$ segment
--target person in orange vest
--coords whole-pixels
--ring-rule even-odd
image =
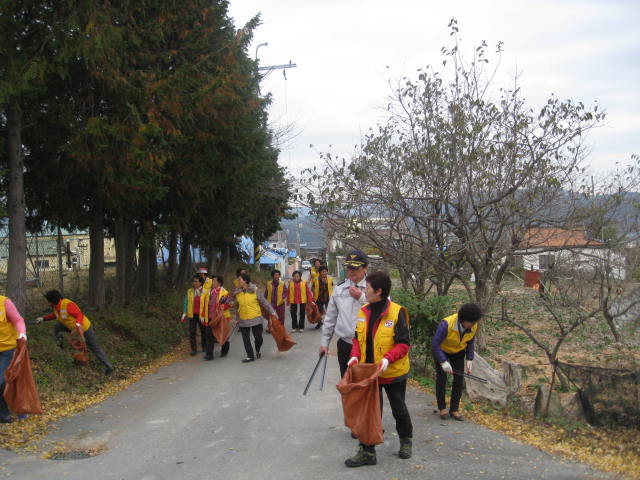
[[[432,351],[436,373],[436,397],[441,420],[450,417],[458,421],[463,421],[463,417],[459,412],[459,404],[464,384],[462,375],[454,375],[453,378],[449,411],[447,416],[445,392],[447,381],[447,374],[453,374],[453,371],[471,373],[474,356],[474,342],[478,326],[477,322],[482,318],[482,312],[480,307],[473,303],[468,303],[461,306],[457,313],[447,317],[440,322],[432,341]]]
[[[331,295],[333,291],[333,279],[328,274],[328,269],[325,265],[317,267],[319,275],[315,278],[312,279],[312,284],[313,298],[323,318],[326,312],[326,309]],[[322,320],[316,325],[315,329],[320,329],[323,324]]]
[[[225,322],[230,322],[231,314],[229,310],[231,304],[226,301],[229,299],[229,292],[223,286],[224,278],[220,275],[214,275],[211,279],[211,290],[206,291],[205,296],[207,306],[206,327],[205,325],[206,337],[205,352],[206,350],[205,360],[213,360],[213,355],[215,339],[212,328],[210,323],[221,305],[224,311],[223,316]],[[221,357],[225,357],[228,353],[230,346],[228,339],[221,347]]]
[[[379,379],[379,393],[382,407],[382,390],[385,390],[395,421],[400,444],[398,455],[401,459],[409,459],[412,454],[412,423],[405,401],[405,396],[410,364],[408,353],[410,348],[409,317],[406,309],[390,300],[391,279],[387,273],[379,271],[367,275],[365,293],[367,303],[359,310],[356,325],[356,335],[352,343],[351,356],[348,365],[360,362],[378,364],[381,372]],[[348,467],[359,467],[365,465],[373,465],[377,463],[375,445],[365,445],[360,442],[359,451],[355,456],[344,461]]]
[[[206,352],[206,331],[204,323],[205,316],[206,300],[203,300],[207,292],[202,285],[202,280],[200,275],[194,275],[192,278],[192,288],[188,289],[185,295],[183,305],[183,313],[180,322],[185,323],[188,318],[189,326],[189,337],[191,349],[190,355],[195,356],[197,352],[196,329],[200,329],[202,350]]]
[[[0,295],[0,392],[5,392],[5,372],[12,361],[17,344],[17,339],[22,339],[27,340],[26,331],[24,320],[11,300],[7,297]],[[9,423],[13,422],[8,406],[2,394],[0,394],[0,423]],[[27,415],[19,415],[18,419],[23,420]]]
[[[292,320],[292,331],[303,332],[306,312],[306,303],[309,301],[313,301],[313,296],[310,290],[308,283],[302,279],[302,272],[298,270],[293,272],[292,280],[288,283],[288,292],[287,303],[290,307],[290,313]]]
[[[271,270],[272,281],[267,283],[264,295],[269,303],[275,310],[280,322],[284,325],[285,321],[285,314],[286,300],[288,293],[288,289],[285,283],[281,279],[281,273],[278,269]]]
[[[84,337],[87,346],[103,364],[105,367],[105,374],[110,375],[113,371],[113,367],[107,356],[98,343],[94,328],[89,319],[86,317],[75,303],[68,299],[63,297],[58,290],[48,290],[44,296],[53,309],[53,313],[36,319],[36,324],[50,320],[57,319],[54,329],[54,336],[59,347],[62,348],[63,342],[62,334],[65,332],[70,332],[76,327],[82,327]]]

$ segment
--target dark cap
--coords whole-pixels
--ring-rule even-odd
[[[368,262],[368,258],[366,254],[359,250],[355,250],[346,255],[346,260],[344,265],[348,267],[358,268],[359,267],[367,266]]]

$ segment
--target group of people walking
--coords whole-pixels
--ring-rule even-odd
[[[282,280],[280,271],[274,269],[263,293],[253,282],[245,269],[237,269],[232,291],[225,290],[223,277],[219,275],[208,276],[207,269],[201,268],[192,278],[192,286],[185,295],[181,321],[188,322],[191,356],[198,352],[197,335],[199,330],[205,360],[213,360],[214,342],[214,319],[229,328],[232,320],[231,308],[236,308],[236,323],[241,333],[246,354],[241,362],[248,363],[260,358],[265,317],[271,317],[285,324],[285,307],[290,306],[293,332],[304,331],[307,302],[315,302],[324,318],[316,328],[322,328],[319,355],[328,355],[332,338],[336,336],[336,352],[341,378],[352,365],[360,363],[379,365],[380,416],[382,412],[382,398],[385,391],[395,422],[400,445],[398,456],[404,460],[412,456],[413,427],[405,396],[410,367],[410,318],[405,308],[391,300],[391,277],[383,271],[368,272],[368,256],[358,249],[348,254],[344,263],[347,279],[335,285],[321,261],[314,261],[310,274],[310,283],[303,279],[300,271],[296,270],[288,284]],[[470,303],[461,306],[458,312],[442,319],[432,340],[432,351],[436,373],[436,395],[440,418],[463,421],[459,406],[463,385],[463,373],[471,373],[474,356],[474,339],[482,313],[477,305]],[[44,294],[52,309],[52,314],[37,318],[36,323],[56,319],[54,334],[58,343],[62,347],[61,334],[75,329],[83,334],[87,346],[104,365],[106,374],[113,372],[113,366],[98,343],[91,323],[74,302],[64,297],[55,289]],[[0,296],[0,382],[4,382],[4,373],[10,363],[19,340],[27,341],[25,323],[9,298]],[[375,445],[359,442],[358,453],[344,461],[349,468],[377,464]],[[0,424],[13,421],[4,398],[0,394]],[[447,411],[445,391],[448,374],[454,374],[449,408]],[[221,357],[229,353],[228,335],[221,345]]]

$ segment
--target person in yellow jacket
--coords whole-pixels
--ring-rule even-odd
[[[26,333],[26,329],[24,320],[11,300],[7,297],[0,295],[0,423],[11,423],[13,419],[10,414],[8,406],[1,392],[4,392],[5,386],[5,372],[12,361],[17,344],[18,339],[27,339]],[[19,415],[18,419],[26,418],[26,415]]]
[[[465,371],[470,374],[472,370],[472,363],[474,356],[474,342],[478,326],[477,322],[481,319],[482,315],[481,309],[474,303],[468,303],[461,306],[458,313],[447,317],[440,322],[432,341],[432,351],[436,373],[436,397],[440,416],[443,420],[449,417],[462,422],[463,418],[459,411],[459,404],[464,384],[462,375],[456,374],[453,379],[449,412],[447,416],[445,392],[447,381],[447,374]]]
[[[188,319],[189,325],[189,337],[191,349],[190,355],[194,357],[197,353],[196,328],[200,330],[202,351],[206,352],[206,331],[204,323],[206,315],[205,310],[208,306],[205,297],[206,291],[202,285],[202,280],[200,275],[194,275],[192,278],[192,288],[188,289],[185,295],[183,305],[183,312],[181,320],[184,324]]]
[[[309,285],[306,281],[302,279],[302,272],[298,270],[293,272],[292,279],[288,284],[288,292],[287,303],[290,307],[290,313],[292,321],[292,331],[303,332],[304,328],[306,312],[306,302],[313,302],[313,296],[310,290]]]
[[[54,333],[58,346],[62,348],[63,342],[62,334],[65,332],[70,332],[76,327],[82,328],[86,345],[105,366],[105,374],[110,375],[113,371],[113,367],[107,356],[98,343],[93,326],[88,318],[86,317],[75,303],[68,299],[63,297],[58,290],[48,290],[44,296],[53,309],[53,313],[46,316],[37,318],[35,323],[56,319],[58,320],[54,327]]]
[[[318,267],[318,276],[312,279],[312,289],[314,302],[316,303],[323,318],[324,317],[333,289],[333,281],[332,277],[328,275],[328,267],[323,265]],[[317,329],[321,328],[323,324],[322,320],[314,327]]]
[[[246,273],[241,273],[238,278],[239,287],[234,293],[233,300],[237,307],[238,318],[238,322],[242,336],[247,356],[241,361],[245,363],[254,361],[256,357],[261,359],[261,354],[260,350],[263,343],[263,339],[262,335],[264,318],[262,315],[262,308],[271,315],[277,315],[272,306],[266,300],[255,284],[251,283],[250,276]],[[255,357],[250,338],[251,333],[253,333],[255,348]]]
[[[405,308],[389,300],[391,281],[389,275],[381,271],[376,271],[366,276],[365,295],[368,302],[359,310],[356,326],[356,335],[352,343],[350,366],[357,362],[378,364],[381,371],[379,379],[379,392],[382,406],[382,390],[385,390],[395,421],[400,444],[398,455],[401,459],[409,459],[412,454],[412,423],[405,401],[406,386],[410,367],[410,362],[408,354],[410,346],[409,317]],[[375,445],[367,445],[360,443],[359,452],[354,456],[344,461],[348,467],[359,467],[365,465],[373,465],[377,463]]]

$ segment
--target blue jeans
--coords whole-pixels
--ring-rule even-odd
[[[0,417],[6,417],[10,415],[10,412],[7,405],[3,395],[4,390],[5,386],[5,372],[12,360],[16,348],[0,352]]]

